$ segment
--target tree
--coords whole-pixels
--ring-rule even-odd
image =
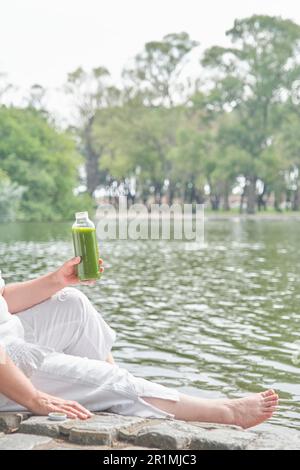
[[[19,186],[15,183],[12,183],[10,179],[5,172],[0,169],[0,223],[9,222],[14,221],[17,217],[19,207],[21,198],[24,191],[23,187]]]
[[[54,126],[49,124],[45,117],[35,110],[31,109],[24,109],[0,107],[0,166],[13,183],[24,188],[20,208],[20,217],[26,220],[60,220],[64,218],[70,218],[79,200],[74,197],[73,190],[77,182],[77,169],[80,162],[80,155],[76,152],[74,141],[65,133],[57,130]]]
[[[85,164],[87,179],[87,190],[92,195],[94,191],[103,180],[105,176],[100,170],[99,162],[102,151],[101,146],[98,146],[96,152],[93,144],[92,133],[92,129],[95,116],[97,110],[116,103],[119,99],[119,92],[117,88],[111,85],[109,71],[103,67],[94,68],[89,74],[80,67],[69,74],[65,88],[66,92],[72,97],[76,113],[75,120],[78,133],[81,142],[80,149],[85,157]]]
[[[12,87],[12,85],[7,81],[6,74],[2,72],[0,72],[0,106],[3,101],[3,99],[6,94]]]
[[[202,64],[213,72],[212,78],[214,86],[211,96],[213,98],[211,105],[216,112],[225,111],[229,112],[234,110],[238,117],[238,125],[234,126],[227,134],[228,144],[242,149],[248,153],[251,158],[251,164],[245,174],[248,195],[247,200],[247,212],[254,213],[256,203],[256,183],[259,176],[257,172],[257,163],[265,150],[270,144],[274,135],[280,127],[281,120],[277,113],[281,103],[290,97],[294,86],[299,77],[300,26],[289,20],[261,15],[255,15],[249,18],[235,21],[233,28],[225,33],[231,38],[232,46],[227,48],[215,46],[206,51],[202,60]]]
[[[45,100],[46,94],[47,92],[45,88],[38,84],[35,84],[31,86],[29,91],[29,95],[26,100],[27,103],[26,103],[29,108],[33,108],[39,111],[44,111],[46,106],[45,105]]]
[[[156,106],[160,105],[169,107],[173,106],[175,101],[181,96],[185,88],[181,80],[181,75],[190,53],[199,43],[191,39],[187,33],[183,32],[165,35],[161,41],[153,41],[146,43],[142,52],[136,55],[132,66],[124,69],[123,75],[127,89],[130,98],[139,96],[143,104],[148,105]]]
[[[94,125],[94,136],[95,146],[102,146],[101,168],[107,170],[112,177],[120,181],[132,176],[138,179],[139,193],[144,194],[147,187],[148,195],[151,187],[157,201],[160,202],[165,181],[170,175],[170,162],[168,158],[168,154],[176,139],[176,131],[181,115],[181,108],[170,109],[159,107],[147,107],[133,100],[122,107],[98,111]]]
[[[276,184],[277,192],[288,192],[292,210],[299,210],[300,206],[300,143],[299,139],[300,127],[300,120],[298,115],[286,107],[283,111],[284,117],[284,121],[279,133],[275,136],[271,146],[273,158],[265,161],[266,173],[268,176],[273,175],[273,184]],[[264,162],[268,157],[267,153],[264,157]]]

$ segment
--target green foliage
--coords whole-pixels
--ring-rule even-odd
[[[13,221],[16,219],[20,203],[21,197],[25,189],[15,183],[12,183],[7,175],[0,169],[0,223]]]
[[[77,176],[77,169],[80,159],[72,140],[68,135],[55,129],[41,114],[33,109],[20,109],[1,107],[0,112],[0,160],[1,168],[16,185],[23,187],[24,191],[20,205],[19,218],[26,220],[58,220],[69,217],[74,207],[74,200],[73,189],[76,184]]]
[[[38,84],[32,86],[28,97],[26,109],[0,107],[0,167],[3,171],[0,177],[0,201],[2,218],[9,220],[15,217],[33,220],[55,220],[72,218],[75,210],[94,210],[93,193],[100,186],[127,183],[134,178],[136,182],[136,199],[147,201],[153,196],[159,201],[164,195],[171,203],[175,197],[190,202],[201,202],[208,199],[215,210],[221,206],[228,210],[229,195],[237,186],[247,202],[247,212],[254,212],[257,202],[267,194],[275,194],[275,208],[284,197],[294,209],[300,208],[300,148],[299,141],[300,119],[299,107],[300,99],[300,26],[290,20],[262,15],[254,15],[250,18],[238,19],[226,34],[231,42],[227,48],[216,45],[206,50],[201,59],[202,69],[195,79],[188,78],[185,67],[199,44],[183,32],[165,35],[161,40],[147,42],[141,51],[123,71],[123,85],[120,89],[113,84],[108,70],[103,66],[86,71],[79,67],[68,75],[65,90],[73,100],[76,122],[73,131],[74,138],[51,125],[50,116],[43,108],[46,91]],[[78,167],[83,161],[85,166],[87,193],[74,196]],[[8,85],[1,75],[0,95],[6,92]],[[263,194],[257,195],[257,182],[263,189]],[[75,139],[81,158],[75,147]]]
[[[135,173],[138,167],[140,179],[154,185],[162,186],[170,168],[168,154],[176,139],[176,132],[181,116],[181,108],[171,110],[160,107],[146,107],[131,101],[122,107],[101,111],[96,116],[93,130],[94,134],[94,145],[103,148],[103,154],[101,160],[101,168],[107,170],[115,179],[122,179]]]
[[[210,70],[215,84],[212,94],[213,102],[216,112],[225,111],[234,111],[238,122],[233,126],[228,126],[223,134],[223,143],[234,146],[246,151],[251,158],[244,167],[243,174],[249,181],[254,182],[263,175],[258,172],[264,165],[258,161],[268,154],[266,150],[273,138],[280,130],[283,118],[280,114],[282,110],[282,103],[291,97],[293,86],[298,80],[300,69],[299,53],[300,49],[300,26],[289,20],[284,20],[280,18],[259,15],[255,15],[249,18],[235,21],[233,28],[226,33],[232,41],[232,47],[224,48],[216,46],[209,49],[205,52],[202,64]],[[248,212],[254,212],[255,196],[248,198]],[[255,191],[255,184],[252,184],[252,191]],[[278,164],[274,161],[275,169]]]
[[[133,66],[125,68],[123,75],[126,81],[127,91],[131,97],[139,97],[144,104],[151,105],[158,105],[173,106],[174,102],[174,94],[181,95],[187,85],[181,82],[181,73],[190,53],[199,43],[191,39],[187,33],[183,32],[165,35],[161,41],[152,41],[145,44],[143,51],[136,55]]]

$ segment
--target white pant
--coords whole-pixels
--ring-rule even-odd
[[[178,401],[180,396],[177,391],[141,378],[135,377],[126,370],[105,361],[116,338],[116,332],[111,329],[82,292],[73,288],[65,288],[50,299],[38,305],[18,314],[25,331],[25,341],[44,347],[51,348],[54,352],[49,352],[41,366],[34,372],[30,379],[36,388],[47,393],[58,396],[65,399],[76,400],[91,411],[109,411],[120,414],[147,417],[175,417],[173,415],[163,411],[146,402],[142,397],[154,397]],[[0,407],[0,411],[17,411],[24,408],[9,400],[5,405]]]

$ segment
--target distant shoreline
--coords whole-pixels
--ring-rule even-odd
[[[281,221],[298,220],[300,221],[300,212],[280,213],[271,212],[250,214],[245,213],[241,214],[237,212],[219,212],[205,211],[204,209],[204,221],[213,221],[230,220],[234,221],[251,220]],[[157,221],[162,220],[169,219],[170,215],[169,213],[150,213],[146,214],[142,213],[138,214],[124,214],[116,212],[115,214],[105,214],[105,220],[125,220],[129,221],[134,219],[139,220]],[[171,220],[179,220],[190,219],[191,215],[176,213],[172,213]],[[95,219],[96,222],[100,221],[103,217],[96,214]]]
[[[279,221],[300,220],[300,212],[290,213],[262,213],[248,214],[230,213],[223,212],[225,213],[217,213],[207,212],[209,213],[204,212],[204,219],[207,221],[231,220],[260,220],[275,221]]]

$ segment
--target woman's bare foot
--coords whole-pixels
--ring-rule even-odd
[[[265,392],[254,394],[244,398],[236,399],[204,399],[184,394],[179,393],[179,401],[174,401],[151,397],[142,397],[145,401],[162,410],[174,415],[175,419],[190,421],[206,422],[236,425],[246,429],[259,424],[271,417],[275,410],[278,404],[278,396],[272,389]]]
[[[270,418],[276,409],[278,404],[278,395],[271,389],[264,392],[255,394],[245,398],[229,400],[226,404],[232,415],[232,423],[246,429],[257,425]]]

